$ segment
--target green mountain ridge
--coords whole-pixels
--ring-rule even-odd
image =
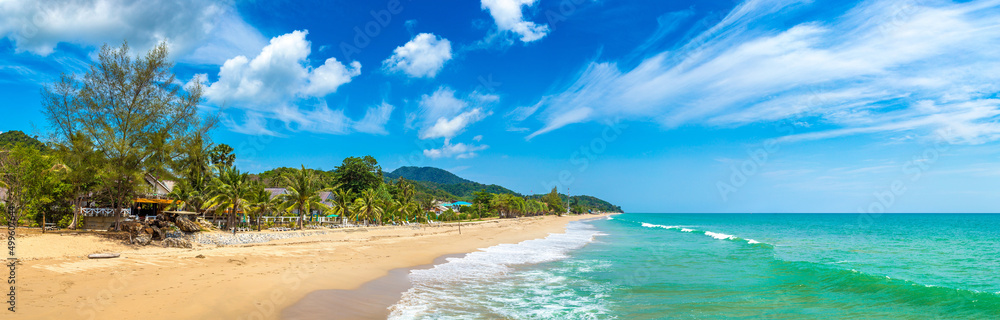
[[[487,185],[462,178],[446,170],[432,167],[417,167],[405,166],[384,174],[386,180],[392,181],[402,178],[412,182],[418,187],[416,191],[440,200],[463,200],[470,201],[474,196],[474,192],[485,190],[491,193],[506,193],[520,197],[524,195],[498,185],[493,184]],[[595,210],[610,212],[622,212],[621,207],[595,197],[586,195],[572,196],[560,194],[564,202],[570,201],[572,207],[582,209],[576,211]],[[527,195],[526,198],[540,200],[545,194]]]

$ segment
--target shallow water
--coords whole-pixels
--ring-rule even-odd
[[[751,215],[623,214],[607,220],[572,223],[566,233],[513,245],[495,246],[409,275],[413,286],[391,310],[393,319],[594,319],[724,318],[835,319],[858,318],[926,319],[984,319],[1000,317],[1000,215],[886,215],[871,217],[849,214],[755,214]]]

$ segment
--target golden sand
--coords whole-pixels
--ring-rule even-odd
[[[390,270],[429,264],[442,255],[466,253],[503,243],[516,243],[565,231],[567,222],[596,216],[539,217],[501,220],[461,225],[461,235],[456,224],[424,228],[400,227],[374,228],[363,231],[343,232],[274,241],[253,245],[216,247],[201,245],[191,249],[136,247],[90,235],[33,234],[17,239],[17,254],[22,261],[17,270],[17,311],[12,318],[6,311],[3,319],[279,319],[282,310],[314,291],[336,289],[353,290],[367,282],[386,275]],[[101,252],[121,252],[120,259],[87,260],[86,255]]]

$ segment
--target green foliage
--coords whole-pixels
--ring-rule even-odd
[[[322,190],[313,172],[305,169],[303,164],[301,169],[297,170],[290,175],[284,177],[284,184],[287,193],[279,196],[281,203],[280,207],[289,212],[297,210],[299,214],[298,224],[300,229],[304,228],[304,219],[305,215],[315,209],[324,212],[331,209],[324,204],[318,193]]]
[[[370,189],[375,190],[379,188],[379,185],[383,183],[383,173],[375,158],[371,156],[366,156],[362,158],[356,157],[349,157],[344,159],[341,165],[334,170],[335,181],[339,187],[344,188],[355,194],[359,194],[364,191]]]
[[[391,179],[396,179],[403,178],[416,181],[420,181],[431,182],[439,184],[449,184],[472,183],[474,182],[457,176],[448,171],[432,167],[420,167],[404,166],[384,175]]]
[[[553,210],[555,212],[560,214],[565,211],[562,200],[560,196],[557,191],[557,187],[553,187],[549,194],[542,197],[542,201],[546,203],[549,209]]]
[[[228,167],[232,167],[236,157],[233,153],[234,149],[230,146],[226,144],[219,144],[212,148],[208,153],[209,158],[211,165],[215,166]]]
[[[62,182],[69,170],[66,166],[58,162],[56,157],[44,154],[39,150],[27,145],[19,144],[8,150],[0,150],[0,180],[7,186],[5,197],[8,205],[18,212],[16,219],[21,222],[35,223],[45,218],[45,213],[52,211],[51,205],[57,201],[58,196],[66,191],[67,185]]]
[[[208,192],[209,197],[202,206],[203,209],[210,209],[215,210],[216,214],[223,213],[227,213],[228,220],[227,227],[235,227],[237,220],[237,216],[239,212],[249,212],[250,204],[247,199],[252,196],[252,191],[251,184],[248,178],[248,174],[231,167],[224,167],[219,169],[219,174],[213,180]]]
[[[47,147],[35,137],[29,136],[21,131],[13,130],[0,133],[0,149],[9,149],[18,145],[22,145],[41,151],[47,151]]]
[[[88,72],[81,76],[63,74],[58,82],[45,87],[42,99],[46,115],[58,143],[66,145],[79,135],[84,136],[101,156],[100,171],[105,174],[103,192],[115,209],[129,206],[143,183],[143,176],[147,173],[159,178],[174,178],[176,173],[169,169],[187,153],[184,146],[194,140],[198,140],[216,124],[214,119],[205,120],[197,113],[202,95],[202,86],[197,81],[185,88],[180,87],[172,70],[173,64],[169,62],[166,42],[162,42],[144,55],[136,57],[131,54],[127,42],[116,48],[104,44],[98,54],[97,62],[91,65]]]
[[[391,180],[396,179],[407,179],[423,187],[419,191],[436,199],[471,199],[476,191],[484,190],[491,193],[503,193],[521,196],[520,194],[498,185],[487,185],[471,181],[457,176],[445,170],[431,167],[401,167],[385,175]]]

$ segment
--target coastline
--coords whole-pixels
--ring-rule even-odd
[[[503,243],[516,243],[564,231],[568,222],[599,217],[595,215],[558,217],[551,216],[489,221],[461,224],[461,235],[457,224],[447,224],[426,228],[374,228],[362,231],[335,233],[280,240],[251,245],[221,246],[198,246],[193,249],[156,248],[136,248],[89,236],[35,235],[19,240],[23,247],[19,254],[22,258],[18,283],[18,310],[13,319],[37,319],[64,317],[91,319],[134,318],[162,319],[177,318],[280,319],[282,311],[300,301],[310,293],[321,290],[354,290],[397,269],[428,265],[441,256],[467,253]],[[122,259],[88,260],[84,256],[96,250],[122,252]]]

